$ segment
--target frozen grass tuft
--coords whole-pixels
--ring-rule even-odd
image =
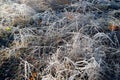
[[[120,53],[119,49],[120,45],[119,28],[114,31],[109,29],[110,24],[120,27],[119,21],[120,21],[118,16],[119,12],[118,10],[111,6],[111,1],[108,0],[50,0],[13,0],[5,1],[1,0],[0,7],[1,11],[0,12],[0,41],[1,41],[6,40],[4,45],[0,42],[0,61],[2,62],[0,65],[0,71],[3,71],[0,74],[2,80],[9,79],[14,80],[12,79],[19,80],[111,80],[116,79],[114,80],[119,80],[119,74],[120,65],[119,57],[120,59],[119,53]],[[11,73],[14,72],[13,68],[10,66],[11,72],[8,69],[8,67],[5,67],[5,71],[1,66],[6,66],[5,61],[14,67],[18,69],[16,69],[16,74],[9,76],[7,73]],[[7,74],[6,77],[2,74]],[[5,44],[11,44],[8,46]],[[116,5],[118,9],[118,7],[120,6]],[[12,40],[11,37],[9,37],[12,36]],[[14,61],[17,60],[17,62]]]

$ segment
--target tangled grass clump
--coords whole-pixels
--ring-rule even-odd
[[[33,0],[4,0],[6,1],[1,0],[0,7],[0,63],[0,80],[119,80],[120,78],[120,55],[119,57],[120,52],[119,47],[120,49],[120,33],[119,14],[119,9],[118,11],[119,6],[117,1],[101,0]],[[117,4],[113,5],[112,2]],[[115,25],[117,27],[115,30]]]

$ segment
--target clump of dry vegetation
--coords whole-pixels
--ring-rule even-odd
[[[120,49],[119,51],[120,45],[120,18],[119,13],[120,6],[118,5],[120,2],[116,0],[59,0],[0,0],[0,63],[0,80],[119,80],[120,78]]]

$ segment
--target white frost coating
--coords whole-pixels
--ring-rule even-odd
[[[11,25],[16,24],[20,24],[30,20],[31,16],[35,14],[36,13],[35,10],[34,10],[28,6],[24,4],[20,4],[15,3],[11,4],[5,4],[1,5],[0,18],[4,18],[2,19],[7,21],[4,23],[8,25],[8,23]]]

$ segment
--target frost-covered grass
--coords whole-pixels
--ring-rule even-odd
[[[2,76],[0,79],[23,80],[119,80],[120,78],[120,62],[119,60],[120,56],[119,45],[120,39],[119,34],[120,30],[114,31],[110,30],[109,27],[111,24],[116,26],[120,26],[120,20],[119,15],[116,15],[116,13],[119,14],[119,9],[114,9],[114,7],[109,7],[113,1],[105,0],[60,0],[62,1],[56,0],[47,0],[46,4],[42,4],[41,0],[0,0],[0,28],[2,31],[0,31],[0,40],[2,40],[9,39],[3,44],[0,43],[1,46],[0,49],[0,61],[2,62],[0,65],[0,76]],[[9,33],[13,38],[11,42],[8,36],[3,35],[3,31],[5,33]],[[14,73],[14,67],[16,70],[16,74],[10,76],[6,73]],[[3,65],[8,66],[14,66],[10,68],[10,71],[6,66],[4,70],[2,67]],[[11,44],[9,46],[5,46],[5,44]],[[4,64],[6,60],[8,64]],[[18,67],[16,69],[15,63]],[[10,28],[8,31],[8,27]],[[6,74],[5,76],[2,74]],[[50,8],[45,8],[48,7]]]

